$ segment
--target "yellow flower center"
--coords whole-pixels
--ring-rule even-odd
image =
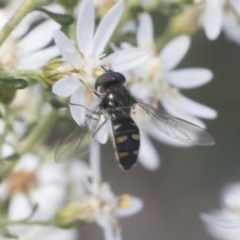
[[[126,209],[130,208],[131,204],[130,203],[130,195],[128,194],[124,194],[119,197],[118,206],[120,208]]]
[[[240,211],[240,210],[239,206],[236,206],[232,205],[234,206],[229,206],[229,208],[228,208],[230,212],[236,213]]]

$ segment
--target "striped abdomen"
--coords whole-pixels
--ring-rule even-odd
[[[124,118],[120,118],[112,119],[112,124],[115,141],[116,148],[119,160],[120,163],[125,170],[129,169],[136,163],[138,155],[140,144],[140,139],[139,130],[135,123],[132,119],[131,117],[122,117]]]

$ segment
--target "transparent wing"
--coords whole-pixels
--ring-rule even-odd
[[[69,162],[75,160],[89,152],[90,148],[95,145],[97,138],[104,138],[100,136],[106,135],[103,130],[103,126],[104,126],[108,119],[103,117],[100,111],[95,111],[88,115],[86,117],[85,121],[81,124],[60,143],[55,152],[55,161],[59,163]]]
[[[171,137],[178,140],[188,143],[196,145],[214,145],[215,141],[213,137],[207,132],[203,129],[192,123],[187,121],[168,114],[163,111],[156,109],[151,106],[140,101],[137,101],[137,105],[141,107],[151,118],[151,120],[155,127],[162,132]]]

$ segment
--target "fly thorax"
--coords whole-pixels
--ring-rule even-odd
[[[125,88],[125,87],[120,84],[118,85],[111,86],[106,89],[106,93],[104,101],[105,103],[105,107],[109,113],[112,117],[129,117],[130,115],[130,108],[132,104],[132,98],[129,93]]]
[[[130,96],[130,95],[126,89],[120,85],[115,86],[117,87],[111,87],[105,92],[107,92],[106,97],[109,107],[120,107],[129,106],[131,97]]]

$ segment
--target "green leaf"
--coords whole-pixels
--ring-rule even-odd
[[[60,4],[64,7],[68,9],[72,9],[78,4],[78,0],[60,0],[58,1],[59,3]]]
[[[28,87],[28,82],[26,80],[19,78],[3,78],[5,79],[0,79],[0,82],[9,87],[15,89],[23,89],[27,87]]]
[[[143,11],[144,13],[144,10],[142,6],[137,4],[138,5],[135,5],[131,6],[130,11],[130,12],[132,16],[132,17],[136,18],[138,14],[142,13]]]
[[[36,10],[40,11],[46,14],[51,18],[55,20],[57,22],[62,25],[69,25],[73,23],[74,22],[74,18],[71,15],[67,14],[62,14],[54,13],[42,8],[37,8]]]
[[[159,10],[164,14],[170,17],[173,16],[175,16],[181,14],[183,12],[183,8],[181,4],[175,3],[168,3],[164,4],[161,4],[161,7],[159,7]]]
[[[6,161],[14,161],[18,159],[19,159],[20,155],[17,153],[15,153],[10,155],[7,157],[3,159]]]
[[[0,234],[4,237],[8,239],[18,239],[18,236],[9,232],[6,228],[2,228],[4,229],[1,229]]]

